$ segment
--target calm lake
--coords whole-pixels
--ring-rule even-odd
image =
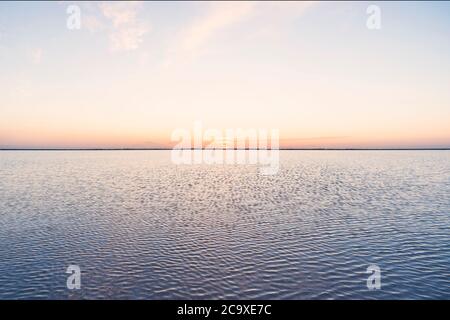
[[[176,165],[171,162],[170,151],[0,151],[0,299],[350,299],[450,299],[450,151],[280,151],[280,168],[276,175],[261,175],[257,165]],[[73,263],[81,268],[81,290],[68,290],[66,269]],[[367,288],[367,267],[374,264],[381,269],[381,289],[372,291]]]

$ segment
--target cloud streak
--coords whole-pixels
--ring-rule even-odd
[[[204,14],[190,22],[177,36],[175,44],[170,48],[167,60],[165,65],[171,65],[174,61],[190,59],[200,54],[210,40],[214,38],[219,32],[225,31],[237,24],[248,20],[257,18],[263,21],[273,20],[274,16],[278,18],[276,20],[287,18],[294,18],[302,14],[308,8],[312,6],[316,2],[253,2],[249,1],[239,2],[232,2],[210,2]]]
[[[110,23],[109,31],[110,49],[113,51],[128,51],[138,49],[142,43],[144,37],[150,30],[148,25],[138,19],[138,14],[139,10],[142,6],[142,2],[129,1],[131,2],[104,2],[99,4],[98,6],[102,14]]]
[[[182,49],[188,52],[193,52],[197,50],[218,32],[232,25],[241,21],[245,18],[251,15],[257,3],[251,2],[216,2],[211,4],[209,9],[205,16],[195,21],[189,26],[185,30],[182,35],[181,46]]]

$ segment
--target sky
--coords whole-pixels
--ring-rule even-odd
[[[450,2],[118,2],[2,2],[0,6],[0,148],[113,148],[172,147],[171,134],[179,128],[192,129],[197,120],[206,128],[222,130],[230,128],[279,129],[281,148],[437,148],[450,146]],[[380,8],[380,29],[367,28],[367,22],[373,12],[366,13],[370,4]],[[66,13],[71,4],[80,8],[80,29],[67,28],[67,22],[73,12]]]

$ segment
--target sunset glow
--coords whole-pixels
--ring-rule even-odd
[[[320,3],[223,2],[77,3],[81,10],[81,29],[72,31],[66,27],[68,3],[1,2],[0,8],[0,148],[172,148],[171,133],[178,128],[192,128],[194,121],[202,121],[208,128],[256,128],[279,129],[281,148],[411,148],[450,147],[450,44],[448,37],[450,30],[450,3],[382,3],[382,29],[372,31],[366,27],[368,2]]]

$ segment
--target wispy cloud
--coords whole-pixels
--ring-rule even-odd
[[[174,44],[169,50],[169,54],[167,58],[166,65],[172,64],[174,60],[187,59],[194,57],[199,54],[209,41],[215,37],[217,33],[224,31],[239,23],[250,19],[273,20],[280,20],[278,18],[284,19],[290,17],[296,17],[303,13],[306,9],[316,2],[254,2],[250,1],[238,2],[230,2],[215,2],[209,3],[203,15],[195,19],[179,33]]]
[[[139,13],[144,3],[140,1],[113,1],[111,2],[102,2],[98,3],[86,2],[80,2],[79,4],[82,9],[82,27],[91,32],[101,32],[106,33],[109,39],[110,47],[110,51],[129,51],[138,49],[144,40],[144,36],[150,31],[150,26],[139,18]]]
[[[256,4],[255,2],[231,2],[214,2],[208,3],[205,13],[198,18],[195,19],[179,33],[175,40],[175,42],[169,50],[169,54],[164,65],[170,65],[177,60],[194,57],[212,37],[218,32],[226,29],[230,26],[239,22],[251,15]]]
[[[256,5],[254,2],[215,2],[210,4],[208,11],[204,16],[196,20],[189,26],[183,32],[180,45],[184,51],[191,52],[196,51],[218,32],[238,22],[251,15]]]
[[[83,15],[83,23],[82,25],[84,29],[85,27],[88,31],[95,32],[103,30],[105,30],[106,26],[94,15]]]
[[[110,19],[115,27],[120,27],[124,25],[128,25],[136,22],[137,9],[141,6],[141,2],[133,2],[105,2],[98,4],[104,16]]]
[[[175,61],[193,58],[201,54],[208,44],[212,40],[219,34],[228,30],[237,24],[251,20],[257,20],[264,21],[264,28],[268,28],[267,21],[274,24],[299,16],[309,7],[315,3],[310,1],[294,2],[262,1],[264,2],[252,1],[227,2],[217,1],[219,2],[195,3],[203,12],[181,28],[169,46],[165,64],[170,64]],[[139,18],[139,13],[145,4],[141,1],[116,1],[118,2],[80,3],[83,9],[82,27],[92,32],[106,32],[110,41],[110,51],[128,51],[138,49],[143,42],[145,36],[151,29],[148,23]]]
[[[138,19],[138,12],[142,5],[141,2],[130,1],[128,2],[104,2],[99,4],[100,10],[104,17],[110,21],[111,25],[109,29],[109,35],[111,50],[116,51],[128,51],[137,49],[143,41],[143,37],[150,29],[148,25]]]
[[[138,48],[143,41],[143,36],[148,32],[148,28],[144,26],[137,25],[135,26],[129,26],[125,28],[121,28],[111,33],[109,37],[111,45],[111,51],[119,51],[126,50],[124,51],[134,50]]]

